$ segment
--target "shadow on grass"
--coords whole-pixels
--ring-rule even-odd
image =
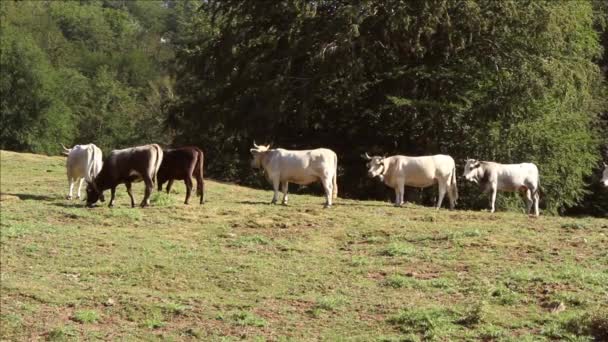
[[[64,198],[61,196],[50,196],[44,195],[28,194],[8,193],[0,193],[0,195],[11,196],[15,196],[19,198],[21,200],[37,200],[48,201],[60,199]]]
[[[385,202],[387,203],[343,203],[338,201],[333,203],[334,206],[358,207],[393,207],[395,206],[391,203]],[[405,204],[402,208],[406,208]]]
[[[271,203],[268,201],[255,201],[246,200],[242,201],[237,201],[234,203],[243,204],[255,204],[264,205],[268,205]]]
[[[69,202],[54,202],[50,204],[52,205],[65,208],[80,208],[87,209],[85,201],[73,201]]]

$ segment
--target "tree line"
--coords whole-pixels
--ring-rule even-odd
[[[392,193],[366,175],[361,153],[420,155],[442,153],[455,157],[460,173],[466,157],[504,162],[536,162],[541,172],[542,204],[548,211],[603,215],[608,212],[608,196],[598,186],[598,170],[607,147],[606,78],[608,63],[604,50],[608,45],[606,5],[601,1],[386,0],[270,1],[209,0],[205,1],[85,1],[1,2],[1,44],[2,148],[53,154],[58,152],[58,143],[96,143],[105,150],[148,142],[175,145],[191,144],[202,147],[208,160],[206,173],[214,178],[261,186],[264,180],[251,170],[249,150],[253,141],[286,148],[329,147],[338,153],[341,195],[354,198],[385,198]],[[486,201],[477,188],[460,182],[462,207],[482,207]],[[430,204],[436,193],[411,189],[410,199]],[[517,197],[503,196],[502,207],[516,206]]]

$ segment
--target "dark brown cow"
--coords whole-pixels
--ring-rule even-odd
[[[188,204],[193,185],[192,176],[197,180],[197,195],[200,196],[200,204],[204,204],[204,179],[203,175],[204,163],[204,154],[199,148],[195,147],[179,147],[181,148],[169,149],[164,150],[164,155],[163,160],[157,175],[158,191],[162,191],[162,185],[168,181],[166,189],[168,194],[175,180],[184,180],[187,192],[184,204]]]
[[[145,193],[144,198],[141,203],[141,207],[149,206],[149,198],[154,186],[154,181],[163,158],[163,152],[160,146],[156,144],[147,145],[118,150],[113,150],[105,160],[102,169],[94,180],[87,185],[87,206],[91,207],[99,200],[104,201],[103,190],[111,189],[111,199],[108,207],[113,207],[115,198],[116,187],[120,184],[124,183],[131,200],[131,206],[134,208],[135,204],[131,189],[131,183],[143,180],[145,184]]]

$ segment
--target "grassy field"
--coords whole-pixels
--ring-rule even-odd
[[[151,208],[131,210],[124,185],[117,192],[117,207],[86,209],[81,201],[65,201],[67,186],[63,158],[1,151],[1,336],[3,340],[142,340],[244,340],[265,341],[316,340],[332,341],[477,340],[533,341],[542,340],[608,340],[608,219],[544,217],[535,220],[519,213],[435,210],[410,204],[398,209],[387,203],[338,199],[334,209],[323,210],[323,197],[290,195],[290,206],[270,206],[271,192],[207,181],[208,204],[183,206],[184,183],[176,183],[172,195],[155,194]],[[135,189],[136,201],[142,199],[141,183]]]

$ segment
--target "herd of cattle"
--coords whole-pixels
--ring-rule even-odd
[[[78,183],[77,198],[81,198],[82,181],[87,181],[87,207],[93,207],[96,202],[105,200],[103,193],[108,188],[111,192],[110,207],[114,206],[116,186],[125,184],[133,208],[135,204],[131,188],[132,182],[143,181],[145,185],[145,193],[140,207],[148,206],[155,181],[160,192],[163,184],[167,182],[166,192],[170,191],[174,180],[184,180],[187,189],[185,203],[189,202],[193,186],[192,177],[197,181],[197,194],[200,198],[200,204],[204,204],[204,154],[198,147],[185,147],[163,150],[158,144],[153,144],[112,151],[103,161],[101,150],[92,143],[68,148],[63,146],[67,160],[66,164],[69,187],[68,199],[72,199],[74,185]],[[272,204],[277,202],[280,190],[283,194],[282,204],[287,204],[289,182],[304,185],[319,181],[324,188],[326,200],[325,207],[330,207],[338,192],[337,179],[338,160],[336,153],[329,149],[321,148],[310,150],[287,150],[253,143],[254,147],[250,149],[252,156],[252,167],[262,169],[274,190]],[[398,155],[388,157],[370,156],[366,152],[362,157],[367,160],[368,176],[377,177],[388,186],[395,190],[395,206],[402,206],[405,186],[423,188],[438,184],[437,210],[441,207],[444,196],[448,196],[450,208],[454,209],[458,196],[455,160],[447,155],[411,157]],[[525,200],[529,214],[534,206],[534,215],[539,216],[539,196],[540,186],[538,169],[534,163],[508,164],[467,159],[464,170],[464,178],[481,186],[483,191],[491,193],[490,208],[494,212],[497,191],[520,192]],[[605,163],[601,183],[608,188],[608,167]]]

